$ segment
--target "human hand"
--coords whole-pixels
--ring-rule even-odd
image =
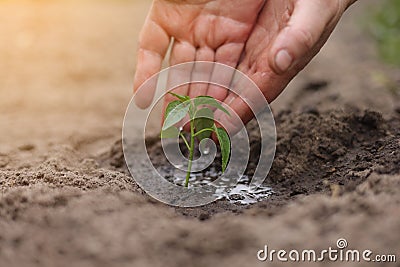
[[[169,46],[171,38],[174,38],[169,65],[195,61],[205,61],[218,62],[236,68],[246,42],[253,28],[260,10],[265,0],[154,0],[148,16],[140,34],[137,66],[134,81],[134,92],[149,78],[160,71],[162,62]],[[227,90],[217,86],[198,83],[179,87],[174,92],[192,97],[200,95],[209,95],[221,101],[227,97]],[[147,88],[147,92],[139,94],[135,99],[136,104],[142,108],[146,108],[151,102],[154,95],[155,85]],[[221,84],[229,83],[231,76],[219,77]],[[165,98],[168,103],[174,98],[168,94]],[[201,72],[208,72],[212,75],[213,70],[201,70]],[[169,79],[173,80],[175,75],[171,73]],[[191,70],[187,70],[189,76]]]
[[[257,23],[246,45],[243,59],[237,68],[249,77],[261,90],[268,102],[273,101],[283,90],[292,79],[296,75],[303,69],[320,50],[331,34],[344,12],[356,0],[268,0],[260,13]],[[245,124],[255,116],[245,102],[231,92],[223,102],[229,106],[237,113]],[[232,133],[236,132],[238,123],[231,117],[217,111],[216,116],[227,130]],[[247,92],[244,87],[242,93],[247,100],[254,103],[258,101],[257,96],[251,92]]]

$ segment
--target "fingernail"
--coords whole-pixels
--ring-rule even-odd
[[[289,69],[292,64],[293,60],[292,58],[286,50],[281,50],[276,54],[275,59],[275,65],[278,69],[281,72],[285,72]]]

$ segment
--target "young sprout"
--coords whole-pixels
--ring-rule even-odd
[[[188,187],[192,167],[195,145],[195,138],[199,142],[204,139],[210,137],[213,132],[215,133],[218,139],[222,157],[222,171],[224,172],[226,169],[230,154],[231,146],[229,137],[226,131],[222,128],[217,127],[214,121],[214,115],[212,110],[205,106],[210,106],[220,110],[230,116],[229,112],[217,101],[213,98],[209,96],[199,96],[192,99],[188,96],[184,96],[173,93],[169,93],[177,98],[177,100],[170,102],[167,107],[165,113],[165,120],[161,132],[161,138],[177,138],[181,137],[189,152],[189,160],[185,183],[185,187]],[[183,119],[187,115],[189,115],[190,131],[190,140],[187,140],[184,134],[175,125]]]

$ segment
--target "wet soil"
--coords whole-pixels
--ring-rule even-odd
[[[363,182],[374,172],[381,174],[396,174],[400,173],[400,143],[400,119],[395,117],[388,120],[384,119],[380,113],[370,110],[361,111],[355,108],[348,108],[344,110],[335,110],[320,112],[316,109],[301,113],[295,113],[288,111],[283,111],[276,116],[276,123],[278,135],[275,159],[270,172],[263,185],[271,187],[274,192],[271,196],[257,204],[272,214],[276,212],[299,197],[318,194],[339,196],[346,192],[352,191]],[[234,204],[225,201],[218,202],[198,208],[176,208],[179,213],[204,219],[216,213],[230,211],[237,213],[249,206]],[[148,142],[148,152],[154,166],[163,174],[173,173],[173,168],[162,152],[162,147],[159,138],[152,138],[152,142]],[[110,151],[100,157],[103,166],[112,169],[129,174],[122,152],[121,140],[118,140]],[[250,122],[247,126],[250,138],[251,149],[250,158],[245,173],[250,179],[258,163],[258,157],[260,149],[260,135],[256,122]],[[221,170],[219,154],[215,162],[203,172],[204,178],[208,178],[206,174],[208,169]]]

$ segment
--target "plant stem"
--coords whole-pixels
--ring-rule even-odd
[[[191,148],[190,147],[184,135],[184,133],[183,135],[181,131],[180,135],[184,142],[189,151],[190,151]]]
[[[191,132],[190,139],[189,158],[188,168],[186,177],[185,186],[186,187],[188,187],[190,175],[191,173],[192,164],[194,152],[194,141],[195,137],[194,130],[194,121],[192,120],[190,120],[190,128]]]

